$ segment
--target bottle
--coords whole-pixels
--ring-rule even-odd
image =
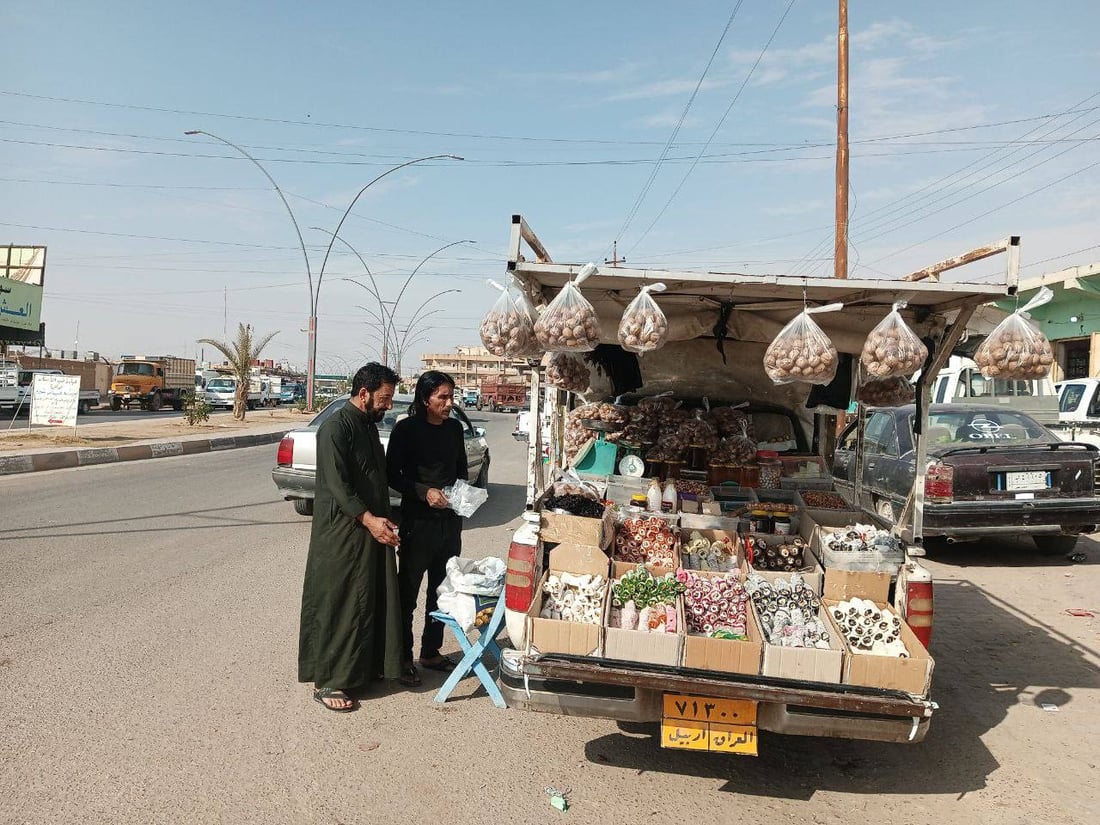
[[[647,510],[654,512],[660,512],[662,508],[662,494],[659,482],[656,478],[651,480],[646,496],[647,502]]]
[[[670,478],[665,485],[661,501],[660,508],[661,512],[668,513],[673,513],[677,512],[677,507],[678,497],[675,482]]]

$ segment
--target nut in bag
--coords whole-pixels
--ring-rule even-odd
[[[549,384],[564,390],[580,393],[587,391],[591,376],[590,370],[578,359],[566,353],[558,352],[551,357],[546,370],[546,379]]]
[[[844,305],[839,303],[811,309],[805,309],[783,328],[765,352],[764,365],[766,374],[776,384],[799,382],[822,385],[830,383],[835,376],[838,363],[838,353],[830,340],[812,318],[812,314],[841,310]]]
[[[645,353],[659,348],[665,344],[668,334],[668,322],[665,315],[650,293],[663,291],[667,288],[662,282],[642,287],[639,293],[626,308],[618,327],[618,340],[623,349],[636,353]]]
[[[1048,374],[1054,359],[1050,342],[1029,319],[1028,310],[1041,306],[1053,299],[1053,292],[1044,286],[1034,298],[1000,323],[975,352],[974,359],[985,378],[1024,379],[1042,378]]]
[[[536,356],[539,351],[534,332],[534,310],[526,296],[513,285],[505,287],[491,280],[489,284],[500,291],[500,295],[481,323],[479,331],[483,345],[494,355],[501,357],[521,358]]]
[[[906,306],[905,302],[894,303],[892,310],[871,332],[866,341],[861,354],[860,362],[867,377],[876,380],[898,377],[909,377],[923,366],[928,354],[927,348],[905,322],[898,310]]]
[[[911,403],[915,400],[915,389],[907,377],[899,376],[883,380],[869,380],[859,386],[856,393],[857,400],[871,406],[898,406]]]
[[[596,266],[590,263],[583,267],[575,280],[568,282],[540,315],[534,326],[536,341],[543,350],[550,352],[581,352],[594,350],[599,342],[602,334],[598,318],[592,306],[584,297],[578,287],[583,281],[596,272]]]

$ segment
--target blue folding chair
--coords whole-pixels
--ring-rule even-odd
[[[484,687],[496,707],[503,708],[507,706],[492,674],[484,664],[483,657],[486,652],[490,653],[499,665],[501,653],[496,637],[502,629],[505,615],[505,601],[503,590],[496,602],[491,616],[487,624],[474,630],[478,632],[478,638],[472,641],[452,615],[439,611],[432,611],[431,618],[441,622],[450,629],[464,652],[463,656],[433,699],[439,703],[444,703],[460,681],[473,671]]]

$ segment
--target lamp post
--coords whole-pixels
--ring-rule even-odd
[[[290,217],[296,231],[306,267],[310,298],[310,313],[308,325],[307,385],[306,396],[306,406],[309,411],[313,410],[314,383],[316,367],[316,341],[319,292],[325,269],[333,244],[342,226],[358,199],[372,185],[388,175],[407,166],[430,160],[441,159],[463,160],[458,155],[444,154],[421,157],[393,166],[367,183],[355,196],[343,214],[329,243],[319,272],[315,290],[307,251],[296,219],[282,191],[271,175],[267,171],[252,155],[236,144],[222,137],[204,130],[188,130],[183,133],[188,136],[204,135],[231,147],[252,162],[264,175],[278,194]]]
[[[401,340],[396,347],[398,354],[397,364],[399,373],[406,346],[406,342],[416,326],[427,318],[443,311],[442,309],[422,314],[425,307],[434,300],[446,294],[461,293],[461,289],[447,289],[439,292],[431,296],[421,303],[414,312],[405,329]]]
[[[457,245],[466,243],[475,244],[475,240],[462,240],[449,243],[435,250],[420,261],[407,278],[393,303],[390,315],[390,325],[392,331],[393,319],[396,314],[397,308],[410,282],[420,268],[430,259],[439,253],[449,248]]]

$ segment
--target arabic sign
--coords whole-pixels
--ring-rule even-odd
[[[80,388],[80,377],[55,374],[35,373],[32,380],[30,424],[37,425],[76,427]]]
[[[5,327],[21,330],[34,331],[39,330],[42,302],[46,246],[14,246],[10,245],[0,248],[0,331]]]
[[[661,735],[661,747],[732,753],[757,756],[756,702],[745,700],[716,699],[665,693]]]

